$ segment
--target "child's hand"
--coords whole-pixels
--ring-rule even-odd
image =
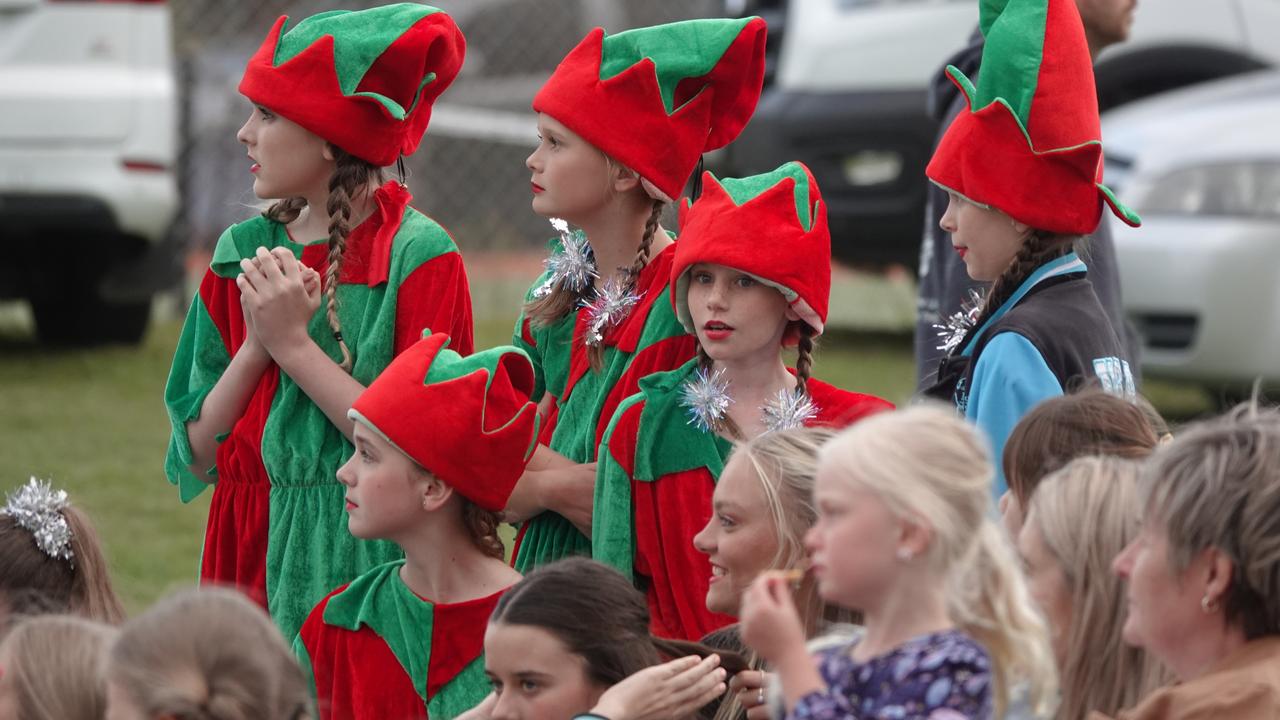
[[[740,706],[746,710],[746,720],[769,720],[770,716],[765,691],[768,684],[768,674],[762,671],[750,670],[736,673],[729,684],[729,691],[735,694]]]
[[[307,326],[320,303],[318,274],[310,280],[312,291],[308,291],[307,271],[287,249],[277,248],[273,252],[259,247],[255,257],[241,260],[242,273],[237,280],[250,321],[258,339],[273,357],[280,351],[297,347],[308,341]]]
[[[713,654],[703,659],[693,655],[643,669],[629,676],[605,691],[591,712],[611,720],[662,720],[689,716],[725,691],[725,671],[719,667],[719,657]]]
[[[740,627],[743,641],[769,662],[775,664],[796,653],[805,654],[805,637],[803,627],[792,597],[791,581],[784,572],[770,571],[761,574],[744,593],[740,615]]]

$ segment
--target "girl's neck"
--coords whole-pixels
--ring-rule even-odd
[[[901,579],[880,601],[869,607],[863,608],[865,630],[862,640],[854,647],[854,659],[863,662],[887,653],[914,638],[951,629],[954,625],[946,606],[947,589],[945,581],[939,581],[923,568]]]
[[[1215,670],[1229,656],[1233,654],[1247,642],[1243,632],[1238,626],[1223,625],[1208,632],[1186,633],[1177,657],[1168,658],[1167,664],[1177,677],[1184,682],[1195,680]]]
[[[317,188],[303,196],[307,203],[296,220],[288,225],[290,233],[296,241],[305,243],[322,238],[327,238],[329,234],[329,226],[332,219],[328,211],[329,190],[326,185],[323,189]],[[354,229],[372,213],[374,205],[373,195],[378,186],[371,183],[352,194],[350,201],[351,212],[348,222],[348,229]]]
[[[733,401],[728,410],[728,415],[748,438],[753,438],[763,433],[765,429],[762,423],[761,407],[778,395],[779,391],[795,389],[798,381],[787,369],[778,352],[774,350],[725,361],[715,360],[712,364],[712,373],[721,372],[721,379],[728,382],[727,391]]]
[[[460,516],[449,522],[430,522],[445,519],[438,510],[436,516],[423,523],[406,536],[394,540],[404,550],[406,561],[400,571],[400,578],[415,594],[436,604],[452,604],[486,597],[514,584],[521,576],[500,559],[485,554],[472,540]]]
[[[583,230],[594,254],[599,275],[595,286],[600,287],[604,281],[618,272],[619,268],[628,269],[633,266],[653,206],[638,204],[625,210],[610,206],[576,224]],[[646,258],[646,263],[673,242],[660,226],[655,231]]]

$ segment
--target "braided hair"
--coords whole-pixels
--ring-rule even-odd
[[[1048,261],[1066,254],[1079,238],[1073,235],[1066,235],[1039,230],[1032,230],[1008,266],[994,282],[981,311],[972,327],[979,328],[1010,298],[1021,284],[1039,267]]]
[[[627,268],[619,268],[618,272],[625,277],[624,293],[629,293],[634,291],[641,273],[647,264],[649,252],[660,221],[661,216],[665,208],[665,201],[653,199],[650,213],[646,223],[642,237],[631,266]],[[602,343],[588,346],[587,355],[592,371],[598,372],[602,369],[604,348]]]

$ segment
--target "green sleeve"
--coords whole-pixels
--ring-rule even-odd
[[[170,482],[178,486],[181,500],[186,503],[198,496],[208,486],[208,480],[200,478],[189,469],[194,460],[187,429],[187,423],[199,417],[204,401],[230,363],[230,358],[222,337],[201,297],[198,293],[193,300],[178,343],[164,394],[165,404],[171,424],[171,436],[165,460],[165,473]],[[211,477],[217,473],[211,466],[206,473]]]
[[[632,486],[632,474],[623,463],[633,466],[641,410],[644,406],[644,394],[637,393],[622,402],[614,414],[604,435],[597,456],[597,468],[592,525],[592,557],[617,569],[630,579],[634,579],[633,566],[635,551]]]

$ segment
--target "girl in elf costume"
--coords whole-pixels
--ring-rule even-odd
[[[319,14],[291,27],[282,16],[248,65],[239,89],[256,107],[237,137],[247,146],[259,198],[281,198],[259,217],[233,226],[222,235],[184,326],[165,393],[173,431],[164,466],[186,502],[215,481],[201,570],[202,581],[234,585],[264,603],[287,637],[293,637],[309,609],[332,588],[400,554],[392,544],[355,541],[342,525],[343,489],[333,475],[353,450],[347,409],[368,383],[428,327],[451,333],[461,353],[471,351],[472,327],[466,274],[458,250],[444,228],[408,205],[410,196],[402,182],[383,182],[381,169],[416,149],[425,131],[434,99],[451,83],[463,60],[464,40],[453,20],[434,7],[405,3],[356,12],[336,11]]]
[[[533,284],[512,341],[530,354],[537,374],[537,387],[548,420],[537,451],[508,508],[507,519],[523,520],[514,565],[521,570],[571,554],[587,554],[598,436],[618,403],[636,390],[639,377],[679,366],[693,354],[693,344],[662,299],[670,274],[673,241],[658,226],[663,207],[681,194],[702,153],[730,143],[747,123],[758,100],[763,77],[765,26],[760,18],[696,20],[644,28],[609,36],[597,27],[561,63],[533,100],[541,141],[526,163],[532,174],[534,212],[555,219],[563,237],[553,243],[547,272]],[[564,220],[582,229],[571,235]]]
[[[1037,403],[1096,377],[1105,390],[1132,398],[1136,392],[1123,347],[1086,277],[1086,266],[1072,246],[1098,226],[1104,202],[1122,221],[1135,226],[1141,221],[1101,183],[1103,161],[1093,70],[1082,23],[1074,0],[982,0],[979,24],[986,38],[979,81],[976,87],[954,66],[948,74],[967,96],[970,112],[962,112],[945,133],[927,169],[928,178],[948,192],[951,201],[941,221],[973,279],[994,282],[983,303],[953,318],[934,386],[926,393],[952,402],[988,435],[997,459],[1016,421]],[[1005,484],[998,462],[994,498],[1004,493]]]
[[[821,334],[827,313],[831,275],[830,240],[825,208],[812,175],[803,164],[792,162],[764,175],[719,181],[706,172],[704,196],[682,208],[681,233],[671,270],[670,301],[683,326],[697,336],[697,357],[674,370],[642,379],[639,392],[619,405],[602,444],[593,520],[593,556],[634,577],[646,590],[656,636],[695,639],[732,622],[732,617],[709,611],[706,601],[713,567],[692,542],[712,514],[712,494],[734,441],[753,438],[769,431],[816,425],[840,427],[892,406],[877,397],[842,390],[810,377],[814,336]],[[785,345],[799,345],[795,371],[787,369],[779,353]]]
[[[349,528],[354,537],[389,539],[405,551],[405,559],[376,567],[330,594],[309,614],[293,647],[312,678],[322,719],[451,718],[478,704],[491,690],[482,659],[485,624],[502,594],[521,577],[504,562],[504,548],[496,532],[497,516],[525,465],[535,441],[538,419],[536,405],[530,400],[535,374],[524,352],[504,346],[464,357],[447,348],[448,335],[432,334],[399,356],[356,401],[348,414],[355,423],[356,453],[337,473],[345,488]]]

